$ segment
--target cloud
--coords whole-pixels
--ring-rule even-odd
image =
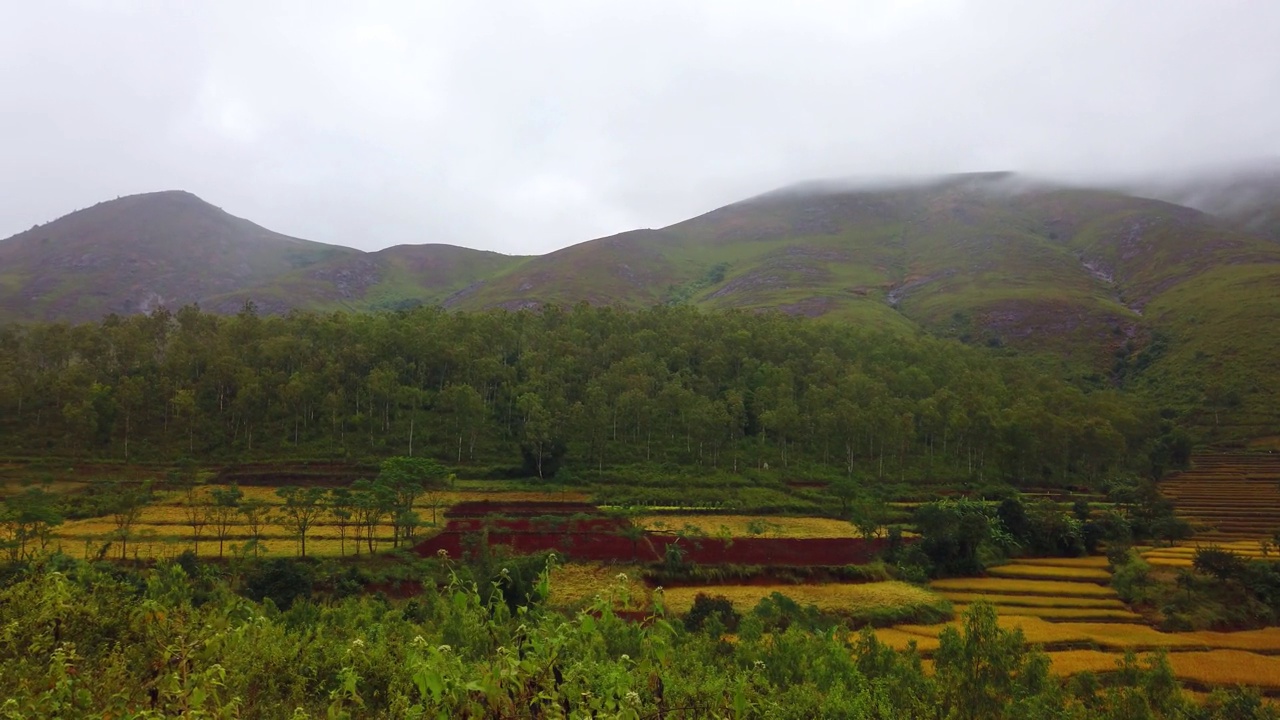
[[[951,0],[774,3],[657,0],[629,4],[563,0],[543,2],[223,2],[203,4],[50,1],[13,6],[0,26],[0,126],[7,158],[0,182],[0,235],[116,195],[179,187],[280,232],[371,249],[399,243],[445,242],[510,252],[538,252],[637,227],[658,227],[788,183],[826,177],[904,175],[1006,169],[1077,179],[1186,168],[1280,154],[1280,48],[1270,35],[1280,24],[1280,4],[1189,0],[990,2]]]

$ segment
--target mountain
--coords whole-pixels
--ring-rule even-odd
[[[251,287],[289,271],[355,252],[350,249],[307,241],[276,233],[231,215],[186,192],[170,191],[129,196],[83,209],[0,242],[0,317],[48,320],[95,320],[106,314],[146,312],[163,305],[175,308],[211,296]]]
[[[292,308],[335,309],[382,309],[440,302],[470,285],[523,259],[445,245],[399,246],[371,253],[289,237],[229,214],[187,192],[168,191],[129,196],[98,204],[0,241],[0,319],[91,321],[109,314],[144,313],[161,306],[175,308],[194,303],[218,312],[235,312],[251,299],[265,312],[283,312]]]
[[[372,253],[353,252],[275,277],[260,285],[206,299],[201,305],[216,312],[233,313],[251,299],[263,312],[278,313],[294,308],[325,310],[339,309],[372,311],[404,309],[424,305],[450,305],[487,280],[525,262],[527,258],[440,244],[396,246]]]
[[[1152,179],[1130,183],[1126,189],[1133,194],[1160,199],[1198,209],[1233,221],[1247,229],[1280,242],[1280,159],[1186,174],[1170,178]]]
[[[1089,383],[1147,389],[1166,405],[1222,438],[1280,432],[1276,358],[1280,356],[1280,333],[1269,332],[1280,320],[1280,249],[1267,218],[1280,204],[1280,173],[1253,172],[1122,190],[1067,186],[1006,173],[982,173],[894,183],[810,183],[763,194],[664,228],[637,230],[574,245],[543,256],[517,257],[445,245],[398,246],[371,253],[290,238],[233,217],[187,193],[172,192],[133,196],[99,204],[0,242],[0,318],[82,320],[196,302],[216,312],[235,312],[251,299],[262,311],[403,309],[423,304],[463,310],[536,308],[585,302],[626,307],[687,304],[710,309],[773,310],[906,332],[927,332],[1064,361]]]

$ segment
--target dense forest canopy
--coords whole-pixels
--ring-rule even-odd
[[[776,473],[905,477],[995,477],[1032,482],[1090,479],[1118,469],[1158,472],[1185,443],[1155,409],[1130,394],[1073,380],[1062,366],[919,334],[910,336],[775,314],[711,313],[668,307],[632,312],[584,306],[531,312],[449,313],[430,308],[396,313],[259,316],[251,306],[228,318],[191,307],[87,324],[8,325],[0,328],[0,439],[11,454],[129,460],[339,458],[421,454],[452,463],[504,468],[546,478],[568,471],[584,476],[629,463],[657,463],[684,471],[768,468]]]

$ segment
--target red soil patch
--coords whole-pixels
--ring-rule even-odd
[[[414,551],[423,556],[435,555],[442,550],[455,557],[464,555],[477,539],[487,534],[487,544],[507,546],[520,555],[551,551],[580,560],[635,562],[659,562],[665,558],[668,546],[675,544],[684,550],[684,560],[701,564],[780,565],[787,566],[836,566],[866,563],[888,548],[888,541],[881,539],[829,538],[807,539],[783,538],[681,538],[669,533],[645,532],[628,537],[634,527],[627,520],[605,516],[596,507],[581,503],[481,503],[461,503],[446,515],[452,519],[441,533],[415,546]]]

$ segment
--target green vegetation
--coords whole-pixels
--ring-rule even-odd
[[[1162,655],[1141,664],[1126,658],[1109,680],[1061,680],[1051,674],[1048,656],[1026,644],[1020,631],[1001,630],[991,607],[976,603],[960,626],[940,632],[929,673],[915,651],[891,651],[868,630],[861,635],[806,629],[806,614],[781,599],[743,616],[724,606],[709,607],[691,631],[659,611],[648,624],[618,618],[607,601],[568,617],[545,607],[547,575],[522,585],[501,583],[505,570],[483,590],[470,568],[440,566],[446,577],[406,602],[352,595],[340,576],[320,577],[315,566],[279,560],[224,570],[178,562],[140,571],[90,565],[55,556],[28,567],[8,570],[0,590],[0,708],[7,717],[259,717],[263,718],[566,717],[716,716],[750,718],[868,717],[1029,718],[1275,718],[1275,712],[1247,690],[1218,691],[1201,707],[1184,696]],[[737,641],[729,643],[720,636],[737,616]]]
[[[0,327],[0,438],[10,453],[128,461],[362,459],[401,455],[501,468],[502,473],[559,482],[569,474],[604,487],[603,500],[620,504],[659,499],[676,486],[685,502],[697,502],[692,485],[671,482],[673,475],[717,477],[707,498],[727,499],[721,488],[738,484],[754,505],[824,503],[784,489],[787,479],[898,481],[936,479],[1049,483],[1096,480],[1121,468],[1151,473],[1157,449],[1172,427],[1139,399],[1045,375],[1040,365],[929,337],[904,338],[876,331],[778,316],[707,314],[676,307],[629,313],[583,307],[534,313],[449,314],[426,308],[397,314],[258,317],[250,307],[230,319],[186,309],[85,324]]]

